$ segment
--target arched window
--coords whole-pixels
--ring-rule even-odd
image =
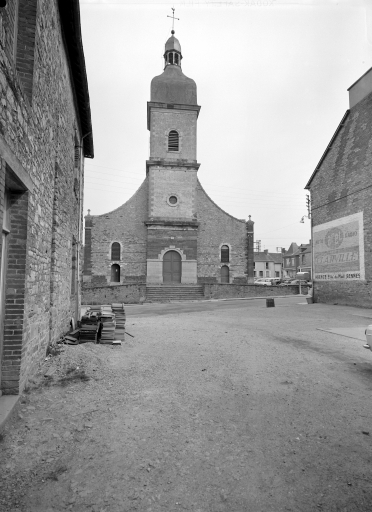
[[[223,265],[221,268],[221,283],[229,283],[229,268],[227,265]]]
[[[227,263],[230,261],[229,258],[229,246],[227,245],[222,245],[221,250],[221,262],[223,263]]]
[[[120,260],[120,256],[121,248],[119,243],[117,242],[113,242],[111,248],[111,260],[117,261]]]
[[[172,64],[173,64],[173,53],[170,53],[169,56],[169,63]]]
[[[177,53],[175,55],[175,64],[178,65],[179,63],[179,57]]]
[[[113,264],[111,267],[111,282],[120,282],[120,266],[117,264]]]
[[[177,131],[173,130],[169,132],[168,139],[168,151],[179,151],[179,135]]]

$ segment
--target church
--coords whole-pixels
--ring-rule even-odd
[[[146,177],[137,192],[124,204],[115,210],[99,216],[91,215],[89,209],[85,221],[84,284],[88,287],[96,287],[142,283],[149,285],[194,285],[206,283],[244,284],[253,283],[253,221],[235,218],[224,211],[207,195],[198,178],[200,164],[197,160],[197,123],[201,107],[197,104],[197,89],[195,81],[184,75],[181,64],[183,58],[180,43],[173,33],[165,45],[163,73],[152,80],[150,100],[147,105],[147,127],[150,132],[150,156],[146,163]]]

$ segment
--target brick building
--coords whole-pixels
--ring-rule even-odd
[[[270,278],[282,278],[282,253],[269,253],[267,249],[262,252],[254,252],[254,277],[257,278],[265,277]]]
[[[344,115],[337,129],[306,186],[311,193],[312,234],[314,254],[314,296],[317,301],[352,305],[372,308],[372,123],[372,67],[349,88],[349,108]]]
[[[173,36],[174,31],[166,43],[164,56],[165,62],[164,72],[151,81],[151,97],[147,107],[147,127],[150,132],[150,156],[146,164],[146,179],[131,199],[114,211],[98,216],[85,216],[85,234],[84,282],[86,287],[145,282],[149,285],[171,284],[192,285],[203,283],[247,283],[247,276],[253,283],[253,222],[237,219],[225,212],[212,201],[198,180],[197,143],[197,124],[200,108],[197,103],[197,91],[195,82],[183,74],[181,67],[182,56],[180,42]]]
[[[79,312],[79,266],[82,225],[83,173],[83,157],[93,157],[93,143],[88,89],[81,38],[79,0],[7,0],[6,6],[0,9],[0,208],[2,225],[0,295],[1,318],[0,341],[1,394],[16,394],[20,392],[45,355],[48,344],[70,329],[71,319],[76,319]]]

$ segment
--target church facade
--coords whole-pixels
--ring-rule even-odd
[[[205,192],[198,179],[198,172],[200,165],[197,161],[197,124],[200,108],[197,102],[197,90],[195,82],[183,74],[181,66],[182,56],[180,42],[172,34],[166,43],[164,56],[165,66],[163,73],[151,81],[151,97],[147,107],[147,127],[150,132],[150,156],[146,163],[146,178],[135,194],[124,204],[115,210],[103,215],[95,216],[88,211],[85,222],[84,282],[86,287],[138,283],[145,283],[149,285],[220,283],[242,284],[253,281],[253,222],[235,218],[218,207]]]

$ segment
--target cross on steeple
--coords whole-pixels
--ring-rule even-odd
[[[173,34],[175,33],[174,28],[174,19],[179,20],[179,18],[175,18],[174,13],[175,13],[175,9],[176,8],[172,7],[172,12],[173,10],[172,16],[167,15],[167,17],[173,18],[172,19],[172,29],[171,33]]]

